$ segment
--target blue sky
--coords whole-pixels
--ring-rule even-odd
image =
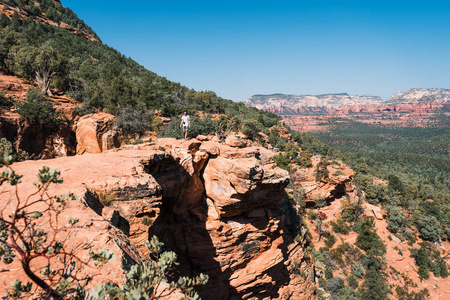
[[[450,1],[383,1],[361,0],[357,1],[323,0],[287,1],[237,1],[231,0],[187,1],[149,0],[145,1],[61,0],[63,5],[69,7],[83,20],[95,30],[103,42],[158,74],[197,90],[213,90],[220,96],[241,102],[254,94],[284,93],[289,94],[315,94],[345,92],[352,94],[371,94],[387,98],[399,90],[404,91],[414,87],[427,88],[435,87],[450,88]]]

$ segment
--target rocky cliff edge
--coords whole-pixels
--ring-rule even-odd
[[[155,143],[127,146],[97,154],[88,154],[42,161],[27,161],[13,165],[16,172],[25,176],[19,187],[19,196],[24,197],[32,192],[36,174],[43,165],[59,169],[65,182],[61,185],[52,187],[50,193],[57,194],[72,192],[79,196],[79,200],[71,202],[61,217],[76,216],[84,226],[77,233],[77,242],[87,243],[80,253],[81,257],[87,257],[89,249],[109,248],[117,257],[98,270],[85,269],[84,272],[99,273],[90,284],[111,281],[119,283],[127,265],[141,261],[146,255],[143,243],[154,234],[171,249],[177,253],[180,261],[179,274],[192,276],[201,272],[209,275],[210,279],[206,286],[199,288],[199,293],[203,299],[312,299],[314,291],[314,272],[312,263],[305,255],[305,230],[294,240],[292,234],[288,234],[287,224],[292,223],[286,212],[286,199],[285,188],[289,180],[289,174],[276,166],[272,159],[276,153],[261,147],[237,148],[211,141],[162,139]],[[18,276],[26,282],[25,274],[20,274],[20,266],[14,265],[2,266],[2,281],[0,289],[4,291]],[[6,204],[13,193],[5,188],[0,195],[1,204]],[[111,201],[105,206],[104,197],[110,197]]]

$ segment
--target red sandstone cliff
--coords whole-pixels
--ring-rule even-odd
[[[78,216],[81,224],[87,224],[78,232],[77,239],[88,244],[79,256],[86,257],[88,249],[109,248],[116,254],[116,258],[99,270],[101,276],[95,276],[92,285],[111,280],[119,284],[125,262],[139,262],[144,256],[143,242],[152,235],[156,235],[179,256],[181,274],[193,275],[202,272],[211,276],[208,285],[198,290],[203,299],[247,299],[254,298],[313,299],[314,273],[311,262],[304,260],[304,240],[296,241],[287,232],[288,219],[283,204],[285,200],[284,189],[289,179],[288,173],[276,167],[271,158],[277,153],[259,147],[238,148],[209,141],[192,140],[185,142],[172,139],[163,139],[155,143],[124,147],[99,154],[91,154],[40,161],[26,161],[14,165],[16,172],[24,175],[20,190],[21,197],[29,194],[33,187],[34,175],[43,164],[62,170],[64,185],[54,187],[50,192],[59,194],[71,191],[80,196],[80,201],[73,201],[61,217]],[[27,278],[17,272],[2,272],[1,288],[3,292],[16,277]],[[115,196],[109,207],[101,205],[95,195],[107,191]],[[8,202],[11,193],[6,189],[0,196],[2,205]],[[20,270],[17,265],[2,266],[3,270]],[[144,225],[142,221],[144,217],[152,219],[152,226]]]

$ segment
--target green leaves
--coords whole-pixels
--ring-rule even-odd
[[[14,170],[8,169],[4,169],[4,170],[1,175],[0,181],[0,185],[1,185],[5,182],[7,182],[11,185],[16,185],[21,182],[22,175],[20,175],[16,174]],[[12,162],[8,162],[4,165],[8,165],[7,163],[12,164]],[[1,167],[1,163],[0,165]]]
[[[52,103],[46,99],[40,90],[35,88],[30,88],[27,92],[27,101],[25,102],[19,107],[18,112],[29,124],[33,124],[51,128],[56,128],[60,126],[60,122],[58,114],[54,108]]]
[[[91,257],[95,262],[96,267],[97,265],[106,263],[110,260],[115,258],[115,254],[111,251],[107,249],[103,249],[103,248],[98,251],[99,252],[95,252],[92,250],[89,251],[90,258]]]
[[[18,299],[22,297],[22,293],[26,293],[30,292],[32,287],[32,283],[30,282],[29,282],[25,285],[20,281],[19,280],[15,280],[11,285],[12,285],[12,291],[10,291],[8,290],[5,298],[7,299],[11,298],[16,299]]]
[[[200,299],[194,288],[195,285],[203,285],[207,283],[209,276],[202,274],[193,278],[185,277],[181,277],[176,281],[168,282],[168,285],[165,289],[160,283],[167,280],[166,276],[168,271],[176,264],[177,256],[174,252],[161,251],[164,245],[155,235],[144,244],[149,250],[152,256],[156,260],[149,260],[137,265],[133,265],[125,275],[125,281],[123,285],[119,286],[109,283],[103,285],[99,285],[94,289],[91,290],[92,300],[115,299],[134,299],[138,300],[145,299],[158,299],[162,294],[166,295],[173,291],[178,290],[182,291],[186,297],[185,299]],[[161,288],[157,289],[158,285]]]
[[[62,183],[63,181],[61,177],[60,171],[59,171],[55,169],[44,166],[39,172],[37,175],[38,180],[43,184],[52,183]]]

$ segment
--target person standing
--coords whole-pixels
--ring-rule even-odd
[[[186,140],[187,138],[187,134],[188,130],[190,127],[190,118],[186,111],[184,111],[184,113],[181,119],[180,128],[182,128],[184,135],[184,139]]]

